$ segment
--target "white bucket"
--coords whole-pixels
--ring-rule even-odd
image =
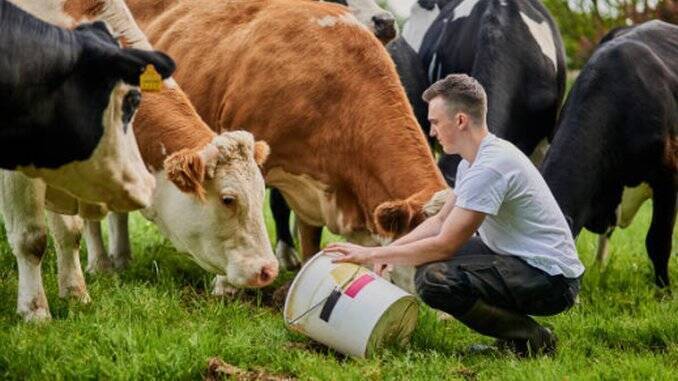
[[[289,329],[300,332],[342,353],[355,357],[363,358],[369,356],[386,343],[394,343],[405,344],[416,326],[418,309],[416,298],[363,267],[348,263],[331,263],[332,259],[340,256],[336,254],[326,254],[321,251],[309,260],[298,273],[287,294],[284,309],[285,322]]]

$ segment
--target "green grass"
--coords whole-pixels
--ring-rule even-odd
[[[651,212],[650,204],[644,206],[635,222],[629,229],[615,233],[611,243],[611,258],[605,271],[601,272],[593,266],[597,237],[586,232],[577,240],[580,254],[587,267],[579,304],[565,314],[540,320],[554,326],[560,340],[559,354],[554,358],[520,360],[508,355],[468,355],[465,348],[476,342],[490,343],[491,339],[475,334],[455,321],[439,321],[429,308],[423,308],[411,345],[405,348],[392,348],[375,358],[367,360],[351,360],[311,344],[308,338],[286,331],[280,314],[266,305],[270,290],[244,292],[234,301],[209,296],[209,287],[212,277],[174,250],[152,225],[136,213],[131,220],[134,260],[131,268],[122,274],[86,277],[93,304],[84,306],[58,299],[54,251],[51,245],[43,265],[44,279],[54,321],[46,324],[25,324],[15,314],[17,280],[16,267],[4,231],[0,228],[0,379],[199,379],[205,375],[207,360],[214,356],[241,368],[307,379],[367,379],[371,380],[414,379],[432,380],[445,379],[559,379],[678,379],[678,303],[666,292],[659,291],[652,285],[652,274],[643,243]],[[671,262],[671,278],[678,283],[678,261],[674,252]],[[293,274],[285,273],[278,283],[291,278]],[[85,266],[86,256],[83,249],[82,260]],[[325,236],[326,242],[337,237]],[[674,234],[674,249],[678,245]]]

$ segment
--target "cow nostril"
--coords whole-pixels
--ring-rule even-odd
[[[260,280],[262,283],[266,283],[272,280],[273,276],[273,270],[271,270],[268,266],[264,266],[261,271],[259,276]]]

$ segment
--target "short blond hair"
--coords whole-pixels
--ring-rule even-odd
[[[480,83],[472,77],[465,74],[451,74],[433,84],[423,93],[422,97],[424,101],[429,102],[440,95],[446,102],[451,115],[457,112],[463,112],[467,114],[478,124],[484,124],[487,111],[487,97],[484,89]]]

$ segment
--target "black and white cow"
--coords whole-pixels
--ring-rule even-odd
[[[646,248],[654,267],[656,284],[664,287],[669,285],[668,264],[671,252],[673,227],[675,223],[678,186],[678,55],[678,27],[661,21],[650,21],[635,27],[619,31],[600,46],[582,70],[572,89],[560,116],[555,136],[542,167],[542,173],[569,222],[575,236],[584,228],[602,235],[617,222],[617,208],[621,200],[623,188],[646,183],[652,188],[653,209],[652,220],[646,239]]]
[[[174,62],[162,53],[120,48],[103,23],[86,24],[71,30],[59,28],[38,19],[5,0],[0,0],[0,168],[18,170],[32,177],[41,177],[50,185],[63,190],[85,201],[107,204],[112,210],[127,211],[144,207],[149,204],[154,182],[143,163],[130,126],[141,96],[135,86],[139,84],[139,76],[148,64],[153,64],[164,78],[174,71]]]
[[[426,33],[419,52],[430,84],[452,73],[465,73],[474,77],[484,86],[488,97],[488,127],[495,135],[510,141],[529,156],[543,139],[551,135],[564,91],[566,75],[562,40],[557,27],[545,7],[537,0],[455,0],[446,5]],[[439,164],[449,184],[453,184],[459,157],[444,155]]]
[[[452,0],[417,0],[412,4],[409,17],[403,26],[402,35],[415,52],[419,51],[424,37],[429,28],[437,18],[441,11]]]

